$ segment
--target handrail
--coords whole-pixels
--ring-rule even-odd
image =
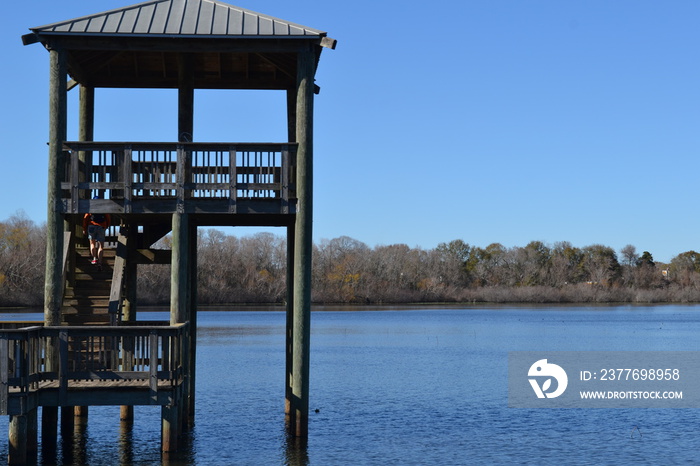
[[[108,307],[111,325],[116,325],[121,320],[122,294],[124,274],[127,252],[127,238],[120,229],[117,241],[116,255],[114,263]]]
[[[63,297],[65,294],[66,280],[68,272],[69,260],[69,255],[71,248],[72,234],[69,230],[64,233],[63,247],[62,264],[62,278],[63,288],[61,296]]]
[[[0,330],[0,414],[9,414],[10,398],[35,393],[44,389],[58,389],[59,404],[65,403],[67,394],[73,384],[88,381],[98,386],[107,382],[120,381],[124,382],[147,381],[144,387],[149,390],[151,403],[157,404],[157,392],[165,386],[173,388],[182,383],[187,375],[187,343],[189,336],[189,323],[175,325],[113,326],[39,326],[21,329]],[[59,363],[57,370],[49,370],[45,356],[51,347],[58,356]]]
[[[238,213],[239,202],[263,202],[276,201],[273,211],[261,213],[289,213],[290,202],[295,200],[296,143],[201,143],[135,142],[64,142],[68,162],[62,188],[71,194],[64,204],[65,212],[82,213],[92,207],[103,208],[105,213],[115,213],[185,211],[205,212],[209,207],[213,213]],[[211,202],[224,201],[225,211],[221,206],[211,207]],[[102,194],[102,200],[90,201],[96,193]],[[257,204],[254,211],[260,211]]]

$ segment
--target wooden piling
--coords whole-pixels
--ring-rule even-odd
[[[162,441],[161,448],[163,452],[173,452],[178,450],[178,440],[180,424],[179,415],[179,409],[177,405],[163,405],[161,411],[162,424],[161,439]]]
[[[189,218],[188,214],[180,213],[174,213],[172,216],[172,237],[171,242],[172,246],[171,271],[170,324],[173,325],[186,322],[187,317],[187,313],[189,278],[188,264]]]
[[[50,50],[49,138],[48,183],[46,257],[46,265],[44,299],[44,316],[46,325],[60,325],[60,317],[63,289],[62,258],[64,231],[63,217],[61,213],[61,180],[64,167],[64,158],[62,145],[66,138],[67,128],[67,87],[66,78],[67,74],[66,53],[63,49],[58,48]]]
[[[54,406],[44,406],[42,409],[41,436],[42,452],[42,456],[50,457],[56,454],[57,447],[58,427],[58,407]]]
[[[74,415],[75,419],[74,423],[79,424],[83,424],[87,423],[89,411],[89,406],[76,406],[74,409]]]
[[[61,179],[64,160],[62,145],[66,138],[67,128],[67,81],[66,52],[60,48],[50,49],[49,133],[47,208],[46,266],[44,293],[44,321],[47,326],[60,326],[63,288],[62,260],[64,224],[60,213],[61,191]],[[58,422],[58,407],[43,407],[42,412],[42,446],[49,456],[56,451]],[[11,446],[8,461],[13,462],[21,458],[24,463],[26,459],[26,418],[17,416],[10,420]],[[46,362],[48,370],[57,370],[57,355],[52,344],[48,344],[46,351]]]
[[[28,453],[36,453],[38,449],[38,412],[37,408],[32,408],[27,413],[27,436],[26,447]]]
[[[295,225],[293,303],[292,390],[290,416],[290,428],[295,436],[304,438],[308,437],[308,416],[309,394],[311,285],[312,228],[313,160],[312,142],[313,138],[313,77],[315,68],[313,50],[310,46],[299,50],[297,61],[297,111],[296,130],[298,147],[297,156],[297,195],[298,201]]]
[[[61,409],[61,435],[64,440],[68,437],[72,438],[75,426],[75,407],[71,406],[62,406]]]
[[[27,464],[27,416],[23,414],[21,415],[10,415],[9,436],[8,464]]]
[[[191,238],[190,242],[189,259],[192,265],[189,269],[190,274],[189,287],[188,320],[190,324],[188,334],[182,338],[187,338],[186,350],[187,354],[185,355],[188,359],[186,367],[186,373],[190,376],[184,387],[183,400],[183,407],[184,411],[182,417],[183,427],[183,431],[187,431],[194,426],[195,418],[196,390],[195,392],[196,370],[196,351],[197,329],[197,283],[198,279],[197,270],[197,264],[198,260],[197,251],[197,225],[190,225],[189,237]]]
[[[120,407],[120,421],[124,422],[133,423],[134,415],[134,413],[133,406],[127,405],[123,405],[121,406]]]
[[[295,225],[287,226],[287,266],[286,275],[287,290],[286,313],[285,348],[285,414],[289,417],[291,415],[292,399],[292,387],[293,361],[294,307],[293,289],[294,277],[294,249],[295,239],[294,235],[295,229]],[[291,420],[288,418],[287,422],[288,426]]]

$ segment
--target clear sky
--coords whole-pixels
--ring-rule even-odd
[[[579,247],[600,243],[618,250],[630,243],[662,262],[691,249],[700,250],[697,182],[700,159],[700,27],[700,2],[693,0],[441,0],[421,2],[361,0],[326,2],[303,0],[230,0],[232,4],[325,31],[339,43],[336,50],[324,49],[315,82],[322,88],[315,101],[315,188],[314,233],[316,241],[346,235],[371,245],[402,243],[427,249],[457,238],[482,248],[495,241],[512,248],[536,240],[551,244],[566,240]],[[23,47],[19,37],[33,27],[137,3],[129,0],[25,0],[4,3],[0,19],[1,49],[6,71],[2,75],[0,126],[3,168],[0,172],[0,221],[21,210],[38,223],[46,219],[49,55],[40,44]],[[285,96],[282,92],[198,91],[195,95],[195,141],[284,141]],[[176,140],[176,91],[114,91],[97,89],[95,140]],[[69,96],[69,139],[77,139],[77,92]]]

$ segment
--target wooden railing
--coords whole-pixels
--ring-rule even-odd
[[[70,389],[79,386],[83,389],[96,389],[117,383],[147,390],[152,403],[157,405],[158,391],[179,386],[186,376],[188,350],[189,324],[175,325],[122,326],[38,327],[0,330],[0,414],[12,414],[11,399],[35,394],[44,389],[58,389],[58,404],[63,404]]]
[[[87,213],[93,197],[99,194],[102,199],[111,202],[91,203],[103,207],[100,211],[115,213],[185,212],[190,211],[239,213],[240,202],[244,202],[276,201],[272,213],[289,213],[296,196],[293,182],[295,175],[296,143],[167,143],[65,142],[64,149],[67,153],[65,176],[62,184],[65,213]]]

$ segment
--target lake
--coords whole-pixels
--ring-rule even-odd
[[[508,407],[508,351],[700,351],[700,306],[525,306],[350,308],[317,307],[312,314],[310,419],[308,447],[302,448],[288,442],[284,429],[284,311],[200,311],[198,318],[197,393],[196,425],[185,442],[185,449],[167,464],[249,465],[302,464],[320,465],[369,464],[675,464],[696,462],[700,445],[698,409],[520,409]],[[133,427],[120,426],[118,407],[91,407],[87,429],[76,428],[73,445],[59,441],[59,462],[66,464],[160,464],[160,407],[136,407]],[[41,320],[41,314],[3,314],[3,320]],[[167,314],[141,312],[139,319],[167,320]],[[7,456],[7,441],[0,443],[0,455]]]

